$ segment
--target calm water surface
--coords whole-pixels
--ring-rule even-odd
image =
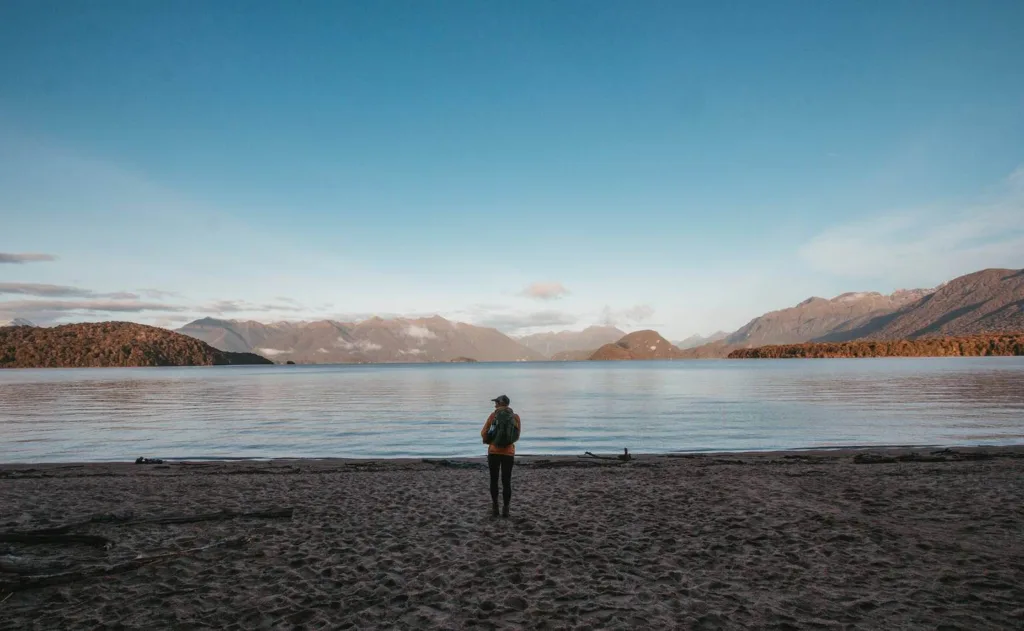
[[[491,406],[488,399],[507,392],[524,423],[520,454],[581,454],[584,450],[652,452],[780,449],[861,445],[960,445],[1024,443],[1024,358],[895,359],[422,365],[227,367],[0,371],[0,462],[27,462],[132,460],[137,457],[200,458],[473,456],[483,452],[478,433]]]

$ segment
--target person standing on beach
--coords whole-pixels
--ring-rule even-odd
[[[503,504],[502,516],[507,518],[509,514],[509,506],[511,498],[511,476],[514,463],[515,443],[519,438],[521,429],[521,419],[510,407],[510,400],[508,396],[502,395],[494,399],[495,409],[488,418],[481,431],[481,436],[484,443],[488,444],[488,462],[490,477],[490,491],[492,499],[492,513],[495,518],[499,515],[498,502],[498,479],[500,474],[502,486]]]

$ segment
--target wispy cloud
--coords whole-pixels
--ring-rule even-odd
[[[1019,165],[1007,178],[1007,183],[1010,189],[1018,193],[1024,193],[1024,165]]]
[[[273,357],[279,355],[288,354],[294,351],[291,349],[285,349],[263,348],[254,348],[254,352],[258,354],[263,355],[267,357]]]
[[[139,299],[140,295],[129,292],[123,292],[101,293],[86,289],[75,287],[48,284],[7,282],[0,284],[0,294],[8,294],[25,295],[54,298],[59,297],[104,298],[123,300]]]
[[[173,322],[177,319],[170,314],[180,313],[208,314],[292,312],[302,311],[300,307],[284,304],[263,304],[244,301],[225,300],[203,305],[170,303],[157,300],[142,300],[139,294],[128,292],[117,292],[103,293],[77,287],[34,283],[6,283],[0,283],[0,295],[34,296],[53,300],[0,300],[0,316],[23,317],[44,322],[66,321],[86,318],[90,319],[116,313],[157,314],[145,316],[150,321],[157,317],[160,322]],[[175,293],[150,289],[139,291],[149,296],[169,296]]]
[[[1024,268],[1024,166],[1007,177],[996,199],[952,212],[917,210],[889,214],[833,227],[812,238],[799,249],[799,256],[816,270],[848,278],[884,280],[899,285],[930,286],[959,275],[990,267]]]
[[[161,290],[152,288],[143,288],[137,290],[139,294],[148,298],[156,299],[175,298],[180,296],[179,292]]]
[[[434,312],[404,312],[400,313],[387,311],[379,311],[377,312],[338,312],[328,315],[330,320],[343,323],[359,323],[376,318],[387,320],[412,320],[428,318],[438,315]]]
[[[256,312],[274,312],[279,311],[298,312],[303,310],[295,305],[283,304],[262,304],[254,303],[242,300],[221,300],[215,302],[200,306],[195,309],[195,311],[220,314],[229,313]]]
[[[644,304],[640,304],[624,309],[614,309],[609,306],[603,308],[600,321],[607,326],[627,327],[634,326],[649,321],[653,316],[655,312],[654,308],[649,305]]]
[[[183,315],[164,314],[149,320],[149,323],[155,326],[172,329],[178,328],[183,324],[192,320],[191,316]]]
[[[528,286],[522,291],[522,295],[535,299],[548,301],[562,298],[570,294],[569,290],[560,282],[535,282]]]
[[[30,262],[36,262],[55,261],[57,257],[49,254],[37,253],[6,253],[0,252],[0,264],[22,264]]]
[[[188,311],[186,307],[161,303],[130,300],[18,300],[0,302],[0,313],[23,314],[51,314],[81,312],[134,313],[151,312],[179,312]]]
[[[566,312],[554,310],[546,310],[531,312],[516,312],[494,313],[487,314],[475,319],[475,323],[482,326],[495,328],[506,333],[512,333],[530,329],[544,327],[567,326],[575,324],[578,320],[577,316]]]
[[[179,312],[188,310],[181,306],[135,300],[116,301],[112,300],[87,300],[71,301],[49,300],[21,300],[0,302],[0,309],[13,312],[22,311],[88,311],[111,312],[133,312],[156,311]]]

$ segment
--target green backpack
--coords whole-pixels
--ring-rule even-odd
[[[512,409],[507,407],[499,409],[495,413],[495,417],[489,432],[491,438],[490,443],[499,448],[503,448],[515,443],[519,437],[519,429],[515,423],[515,415]]]

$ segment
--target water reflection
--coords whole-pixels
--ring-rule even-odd
[[[817,360],[501,365],[255,367],[0,371],[0,461],[125,460],[137,457],[424,456],[478,455],[482,451],[477,433],[495,395],[507,392],[524,418],[523,453],[580,453],[584,450],[649,451],[762,449],[876,444],[1024,443],[1024,361],[1020,358],[951,358],[945,359]]]

